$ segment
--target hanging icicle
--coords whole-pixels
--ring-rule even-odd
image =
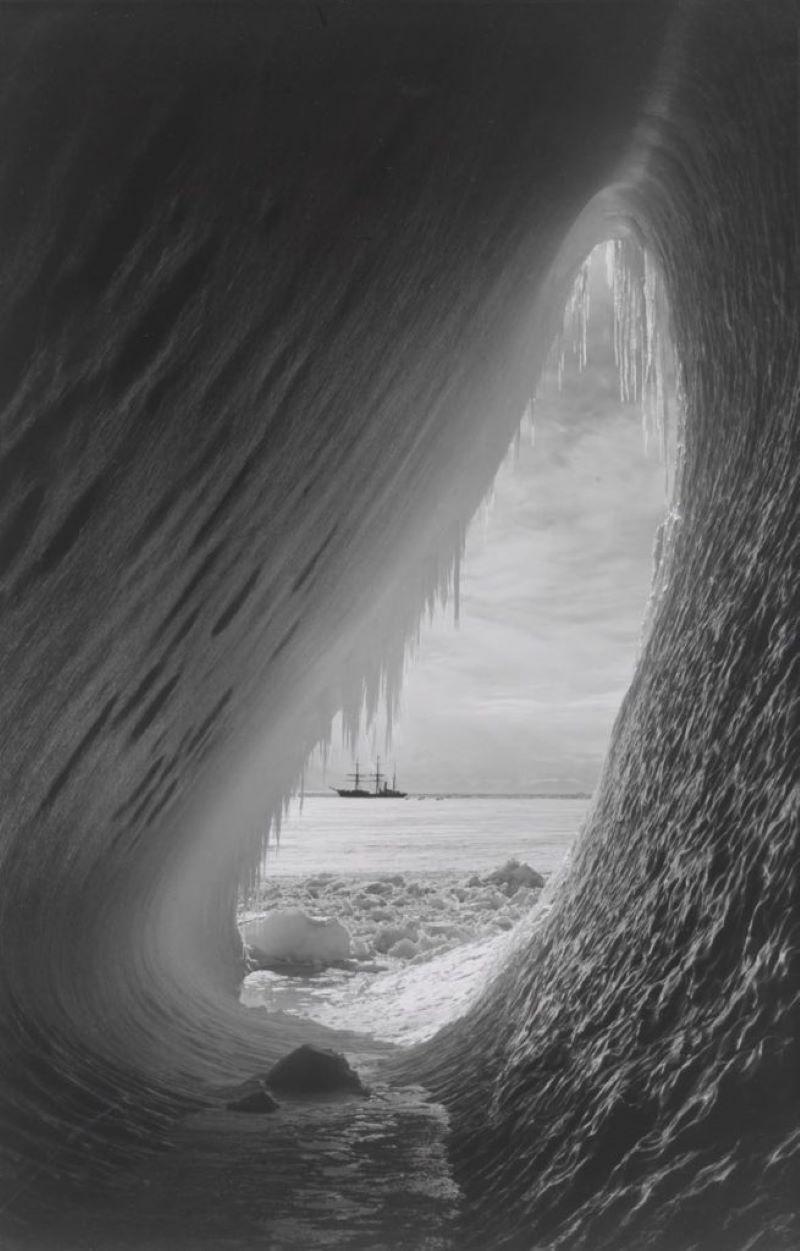
[[[668,498],[672,495],[680,438],[681,413],[679,375],[669,331],[669,308],[664,282],[654,257],[631,237],[611,239],[595,248],[579,268],[565,306],[561,333],[548,357],[548,367],[556,373],[559,390],[563,389],[566,361],[571,357],[581,371],[588,365],[588,336],[591,314],[590,284],[596,260],[602,255],[604,277],[612,299],[612,345],[621,402],[640,404],[645,451],[654,448],[665,466]]]

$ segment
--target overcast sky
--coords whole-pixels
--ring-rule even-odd
[[[665,504],[664,470],[654,452],[645,453],[639,407],[620,403],[607,330],[607,311],[600,309],[593,320],[589,365],[584,374],[569,366],[561,393],[552,377],[542,385],[534,408],[534,444],[524,434],[518,456],[511,453],[496,479],[494,501],[488,515],[476,517],[469,531],[462,573],[461,622],[456,629],[449,607],[424,629],[422,641],[405,679],[401,714],[387,763],[397,762],[398,784],[413,792],[589,792],[597,780],[613,721],[633,672],[652,570],[653,541]],[[313,765],[306,780],[310,790],[341,780],[353,763],[336,726],[326,775]],[[360,766],[373,768],[377,749],[385,761],[382,725],[359,744]]]

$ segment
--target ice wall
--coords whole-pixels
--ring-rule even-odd
[[[0,938],[0,1171],[6,1217],[57,1203],[60,1186],[80,1190],[153,1148],[206,1081],[240,1076],[283,1052],[295,1037],[238,1009],[235,892],[257,864],[265,830],[339,707],[350,717],[392,685],[426,602],[449,580],[466,522],[487,490],[537,378],[580,260],[621,223],[643,236],[669,287],[687,395],[686,460],[669,583],[618,728],[593,827],[545,944],[489,994],[477,1020],[416,1066],[453,1104],[455,1158],[478,1245],[690,1245],[720,1227],[732,1247],[768,1227],[771,1246],[790,1245],[787,1191],[792,1040],[786,1015],[796,969],[789,940],[796,678],[791,646],[796,591],[797,229],[790,10],[726,5],[723,49],[715,6],[610,5],[325,5],[198,9],[4,10],[2,212],[0,618]],[[569,230],[599,194],[610,208],[585,220],[582,251]]]
[[[697,10],[682,25],[646,123],[648,153],[634,185],[619,188],[623,218],[658,261],[670,294],[685,406],[685,448],[657,603],[645,649],[621,712],[593,813],[550,921],[524,960],[503,972],[470,1019],[436,1043],[416,1066],[452,1104],[456,1160],[471,1197],[469,1246],[581,1248],[789,1247],[796,1238],[798,1043],[796,1011],[798,989],[796,863],[798,848],[798,663],[794,639],[798,580],[798,414],[800,354],[797,342],[798,188],[793,24],[740,12],[720,44],[715,10]],[[641,370],[642,353],[629,350],[628,311],[622,310],[618,356],[631,383]]]

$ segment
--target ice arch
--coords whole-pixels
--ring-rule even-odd
[[[797,964],[793,868],[797,837],[797,507],[798,305],[795,29],[791,5],[375,5],[322,5],[134,12],[4,11],[2,212],[4,227],[2,332],[2,863],[2,1172],[11,1199],[35,1169],[37,1199],[149,1147],[205,1075],[239,1072],[286,1047],[287,1037],[243,1017],[233,1001],[232,903],[263,826],[336,709],[379,685],[460,543],[463,524],[493,475],[528,393],[579,251],[562,251],[571,224],[601,191],[659,257],[670,290],[687,399],[687,457],[669,587],[618,725],[592,827],[553,924],[527,961],[490,989],[473,1022],[414,1063],[454,1109],[453,1151],[478,1245],[792,1246]]]

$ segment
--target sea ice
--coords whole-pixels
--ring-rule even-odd
[[[263,965],[282,964],[312,965],[319,967],[349,959],[351,943],[349,931],[337,919],[313,917],[298,909],[272,911],[263,916],[243,921],[240,926],[243,941],[254,952],[257,962]]]
[[[489,938],[519,922],[535,906],[542,891],[529,883],[543,881],[536,872],[511,860],[493,873],[482,877],[451,873],[384,875],[377,879],[355,875],[350,878],[318,874],[311,878],[286,878],[263,884],[257,904],[260,914],[270,909],[267,917],[252,913],[250,921],[241,920],[244,940],[267,955],[266,965],[279,962],[327,964],[351,958],[360,964],[388,958],[393,966],[430,960],[445,950]],[[327,918],[328,930],[314,916]]]
[[[299,916],[313,926],[309,912],[327,915],[331,926],[346,916],[349,961],[339,956],[338,966],[311,979],[295,975],[296,969],[282,976],[273,954],[270,972],[253,973],[242,986],[242,1003],[309,1018],[336,1028],[352,1029],[403,1044],[422,1041],[465,1009],[517,940],[517,924],[543,916],[540,888],[504,881],[508,894],[496,883],[521,866],[508,862],[492,874],[481,876],[446,872],[381,876],[379,881],[361,874],[348,877],[281,878],[279,883],[263,883],[257,905],[271,908],[273,917]],[[296,943],[284,941],[286,965],[298,964]],[[269,918],[251,913],[249,926],[265,926]],[[319,943],[325,931],[317,921],[313,938]],[[530,868],[520,876],[533,880],[539,876]],[[246,942],[258,941],[246,934],[248,923],[242,919]],[[389,891],[368,888],[389,885]],[[284,940],[289,931],[282,922]]]

